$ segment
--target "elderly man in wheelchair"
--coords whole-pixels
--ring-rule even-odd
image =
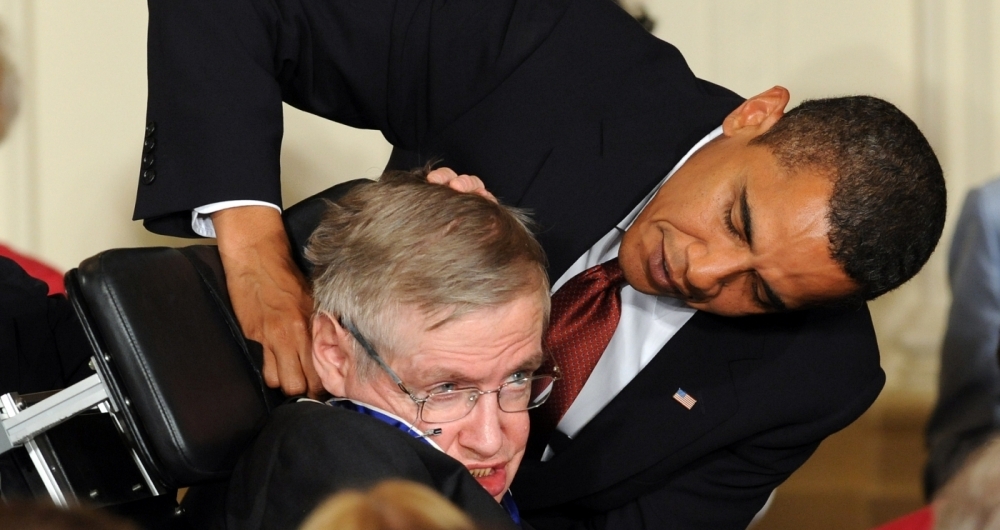
[[[363,487],[386,477],[406,478],[434,487],[479,521],[499,529],[520,523],[509,487],[525,449],[529,429],[528,410],[543,404],[559,374],[554,366],[543,369],[542,334],[548,314],[548,287],[542,250],[529,233],[524,215],[480,196],[426,183],[419,172],[392,172],[375,183],[352,182],[334,188],[287,210],[284,221],[294,247],[305,252],[295,258],[313,279],[312,360],[332,400],[301,398],[286,402],[261,382],[261,347],[243,337],[229,305],[222,271],[215,247],[110,250],[89,259],[67,275],[68,291],[94,352],[92,376],[58,393],[2,396],[0,452],[19,453],[26,491],[66,505],[82,502],[133,507],[130,513],[165,515],[167,527],[295,528],[324,497],[346,487]],[[191,486],[184,508],[173,505],[174,491]]]

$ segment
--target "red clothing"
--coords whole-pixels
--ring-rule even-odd
[[[10,248],[0,244],[0,256],[9,258],[23,268],[30,276],[43,281],[48,285],[49,289],[48,294],[65,294],[65,289],[63,277],[63,273],[47,264],[33,258],[18,253]]]
[[[934,513],[931,505],[927,505],[921,509],[889,522],[873,530],[932,530],[934,523]]]

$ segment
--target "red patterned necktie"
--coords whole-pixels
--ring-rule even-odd
[[[583,387],[611,339],[618,324],[621,313],[621,289],[625,283],[624,274],[616,258],[585,270],[569,280],[552,296],[550,323],[544,339],[544,346],[562,372],[562,379],[554,386],[552,394],[536,415],[541,424],[541,431],[546,433],[554,429]]]

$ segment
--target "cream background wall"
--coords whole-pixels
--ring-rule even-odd
[[[969,188],[1000,173],[1000,51],[1000,0],[843,0],[836,2],[789,0],[647,0],[644,4],[657,23],[655,34],[679,46],[698,75],[749,96],[779,83],[790,89],[794,103],[804,98],[868,92],[893,101],[922,126],[941,158],[949,184],[951,210],[945,240],[925,270],[908,285],[872,304],[889,380],[886,394],[908,397],[928,404],[933,397],[936,357],[949,298],[945,282],[944,253],[961,200]],[[22,93],[21,112],[8,139],[0,147],[0,239],[66,268],[101,250],[111,247],[180,243],[146,233],[139,224],[130,221],[144,125],[146,6],[141,1],[0,0],[0,15],[6,27],[5,45],[20,74]],[[340,180],[378,174],[390,150],[379,133],[352,130],[286,108],[286,134],[282,156],[287,204]]]
[[[103,249],[114,247],[187,243],[146,233],[139,223],[130,221],[138,173],[145,116],[146,81],[145,68],[146,4],[138,0],[71,1],[67,0],[0,0],[0,22],[5,28],[4,45],[19,74],[22,106],[8,138],[0,146],[0,240],[67,269]],[[378,132],[353,130],[286,107],[286,135],[281,160],[286,177],[285,202],[290,204],[337,181],[364,176],[378,176],[391,149]]]

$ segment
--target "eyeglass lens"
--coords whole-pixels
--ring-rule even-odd
[[[544,403],[549,397],[555,378],[549,375],[542,375],[506,383],[497,391],[487,393],[497,393],[500,410],[506,412],[520,412],[535,408]],[[432,394],[425,398],[421,411],[421,419],[428,423],[445,423],[463,418],[473,409],[483,392],[473,388]]]

